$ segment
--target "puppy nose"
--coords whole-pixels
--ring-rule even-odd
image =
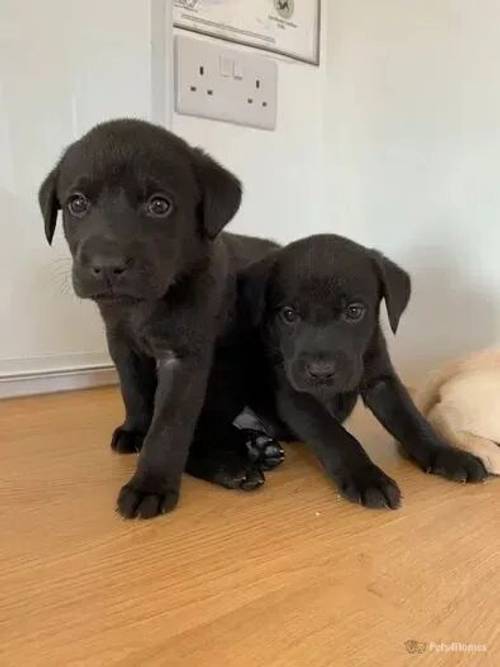
[[[319,360],[311,361],[306,364],[306,371],[309,376],[313,379],[318,380],[324,380],[331,379],[335,372],[335,364],[333,361]]]
[[[92,259],[89,269],[94,276],[103,276],[111,278],[115,278],[125,273],[132,266],[132,260],[124,257],[102,256],[97,256]]]

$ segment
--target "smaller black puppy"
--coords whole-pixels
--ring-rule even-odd
[[[288,439],[296,438],[309,443],[345,497],[368,507],[399,507],[401,496],[398,485],[370,460],[359,442],[343,428],[342,423],[352,411],[359,395],[381,423],[402,445],[411,458],[424,470],[459,481],[476,482],[486,478],[486,472],[478,458],[443,443],[416,408],[392,366],[379,322],[380,301],[385,300],[392,331],[396,332],[400,318],[410,298],[410,280],[406,272],[381,254],[336,235],[317,235],[295,242],[252,265],[241,276],[241,298],[248,308],[253,325],[259,327],[274,385],[268,397],[256,390],[251,401],[253,409],[276,426],[276,433],[283,435],[283,425],[288,431]]]

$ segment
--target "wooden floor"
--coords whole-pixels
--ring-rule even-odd
[[[401,511],[369,511],[341,500],[311,457],[300,446],[288,447],[286,464],[267,476],[266,486],[252,494],[228,491],[185,477],[180,505],[174,513],[150,522],[124,522],[113,512],[116,494],[133,470],[134,458],[113,454],[108,447],[111,430],[121,419],[121,404],[115,388],[0,402],[0,666],[60,665],[130,665],[256,667],[365,667],[411,665],[500,665],[500,541],[499,537],[500,479],[476,486],[459,485],[423,474],[398,457],[389,438],[360,410],[352,429],[361,436],[375,459],[400,483],[405,499]],[[486,645],[487,652],[437,651],[441,642]]]

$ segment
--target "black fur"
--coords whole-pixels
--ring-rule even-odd
[[[398,485],[370,460],[359,442],[343,428],[342,423],[350,414],[359,395],[384,426],[402,445],[406,451],[423,469],[455,480],[471,482],[484,480],[486,472],[480,461],[470,454],[453,448],[439,438],[416,408],[393,368],[379,323],[380,300],[385,300],[391,326],[394,332],[410,298],[410,279],[403,270],[379,253],[336,235],[319,235],[298,241],[273,252],[244,271],[240,279],[241,299],[246,306],[249,320],[259,333],[263,350],[255,349],[255,360],[266,357],[273,390],[262,392],[262,383],[254,386],[249,404],[269,422],[275,424],[275,433],[283,437],[300,439],[309,443],[345,497],[369,507],[399,507],[401,496]]]
[[[110,353],[118,370],[126,412],[125,422],[114,432],[111,445],[116,452],[140,452],[136,472],[120,493],[117,506],[123,517],[152,517],[177,505],[181,475],[185,468],[193,475],[231,487],[253,488],[263,483],[262,469],[278,463],[275,444],[257,434],[238,430],[232,423],[244,401],[241,383],[232,384],[242,360],[236,314],[236,271],[264,256],[276,246],[269,241],[219,233],[237,211],[241,200],[240,181],[206,154],[159,127],[138,120],[119,120],[100,124],[68,148],[40,188],[39,198],[48,242],[52,242],[58,211],[62,210],[64,232],[73,258],[73,285],[78,296],[95,300],[104,320]],[[218,396],[229,396],[219,405]],[[205,402],[207,382],[211,389]]]

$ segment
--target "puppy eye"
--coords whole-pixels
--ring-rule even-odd
[[[348,320],[353,322],[360,321],[363,317],[365,313],[365,305],[358,303],[353,303],[348,305],[345,311],[345,316]]]
[[[73,193],[68,200],[67,204],[67,208],[71,215],[75,217],[83,217],[87,213],[90,208],[90,202],[83,194],[79,193]]]
[[[148,201],[146,205],[146,211],[148,215],[152,217],[159,218],[166,217],[170,211],[172,206],[170,201],[166,197],[162,195],[153,195]]]
[[[293,308],[289,307],[285,307],[281,309],[280,314],[281,318],[288,324],[295,323],[299,319],[299,315]]]

